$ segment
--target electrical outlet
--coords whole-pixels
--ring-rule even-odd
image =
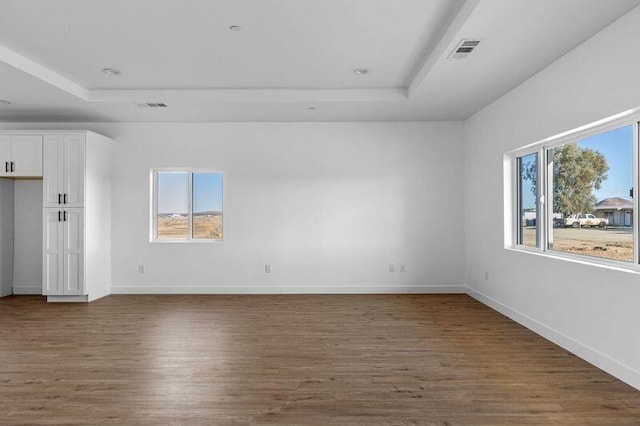
[[[272,272],[272,268],[270,264],[265,264],[265,273],[271,274],[270,273]]]
[[[142,274],[145,273],[145,265],[143,264],[139,264],[138,267],[138,273]]]
[[[399,272],[403,273],[406,272],[406,269],[404,264],[400,264],[399,267]]]
[[[388,267],[390,273],[395,273],[395,265],[393,264],[389,264]]]
[[[490,273],[486,272],[484,274],[484,279],[487,280],[489,279],[489,274]]]

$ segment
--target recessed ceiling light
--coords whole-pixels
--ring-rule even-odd
[[[112,68],[106,68],[102,69],[102,72],[110,76],[118,76],[122,74],[122,71]]]
[[[369,73],[369,70],[365,68],[357,68],[352,72],[356,75],[364,75]]]
[[[0,100],[0,106],[7,106],[11,104],[11,101],[5,100]]]
[[[242,30],[242,28],[240,26],[236,25],[233,25],[229,26],[229,28],[230,31],[238,32]]]

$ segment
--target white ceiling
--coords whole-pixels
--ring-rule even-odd
[[[104,1],[70,0],[0,0],[0,98],[12,101],[10,106],[0,106],[0,121],[346,121],[369,120],[455,120],[467,118],[640,4],[640,0],[189,0],[116,0]],[[476,51],[464,60],[446,59],[461,38],[477,38],[482,40]],[[137,102],[164,102],[170,106],[164,109],[139,108]],[[123,70],[122,76],[112,77],[100,72],[105,66]],[[370,72],[359,77],[352,72],[356,68],[367,68]],[[229,25],[240,25],[243,31],[229,32]]]

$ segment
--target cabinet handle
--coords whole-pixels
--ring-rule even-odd
[[[9,170],[9,162],[7,161],[5,161],[5,172],[7,172],[8,174]]]
[[[58,211],[58,219],[59,223],[61,220],[62,222],[61,211]]]
[[[66,223],[67,219],[67,213],[65,210],[63,213],[63,221],[65,221]]]
[[[67,204],[67,195],[65,192],[63,195],[63,204]]]
[[[58,196],[58,204],[62,204],[62,194],[59,193]]]
[[[11,161],[11,172],[15,172],[15,162]]]

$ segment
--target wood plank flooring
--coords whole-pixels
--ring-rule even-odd
[[[199,296],[111,296],[89,304],[46,304],[41,297],[11,297],[0,299],[0,424],[185,424],[409,425],[414,424],[454,425],[605,424],[640,425],[640,391],[635,390],[465,295]]]

